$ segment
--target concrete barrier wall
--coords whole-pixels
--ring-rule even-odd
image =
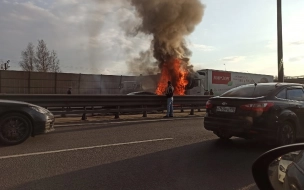
[[[148,81],[149,85],[147,86],[155,86],[155,76],[126,76],[104,75],[75,74],[67,73],[47,73],[37,72],[15,71],[6,71],[0,70],[0,93],[25,94],[66,94],[69,87],[73,88],[72,89],[72,94],[120,94],[119,85],[121,81]]]
[[[29,72],[10,71],[4,71],[0,70],[0,93],[9,93],[28,94],[29,92]]]
[[[30,81],[29,86],[30,84],[30,89],[29,89],[31,94],[55,94],[56,82],[56,78],[55,73],[48,73],[34,72],[30,72],[29,75],[29,79]]]

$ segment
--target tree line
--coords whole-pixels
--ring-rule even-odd
[[[35,52],[35,47],[32,43],[28,43],[26,49],[21,52],[21,60],[19,64],[23,71],[29,71],[48,72],[61,72],[60,67],[60,62],[57,56],[57,55],[56,51],[52,50],[53,51],[49,51],[46,44],[43,40],[38,40],[38,44]]]

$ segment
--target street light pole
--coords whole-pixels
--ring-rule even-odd
[[[10,60],[7,60],[6,64],[5,62],[4,65],[4,70],[7,70],[11,67],[9,66]]]
[[[278,82],[284,82],[284,75],[283,58],[283,49],[282,32],[282,14],[281,1],[283,0],[277,0],[277,34],[278,56]]]

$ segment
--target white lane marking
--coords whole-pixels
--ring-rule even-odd
[[[86,147],[82,147],[76,148],[66,149],[51,151],[39,152],[22,154],[14,155],[2,156],[1,155],[0,160],[2,159],[13,158],[31,156],[40,155],[57,153],[66,152],[72,151],[83,150],[91,149],[108,147],[115,146],[127,145],[144,143],[162,141],[173,140],[173,138],[163,138],[159,139],[155,139],[149,140],[137,141],[121,143],[110,144],[93,146]]]
[[[183,120],[189,120],[195,118],[205,118],[202,116],[198,116],[200,117],[184,118],[167,119],[159,119],[147,120],[143,120],[127,121],[117,121],[109,122],[87,123],[82,123],[76,124],[78,123],[70,124],[62,124],[56,125],[56,121],[55,124],[55,128],[58,127],[62,127],[75,126],[92,125],[101,125],[112,124],[129,123],[147,122],[151,122],[164,121]]]
[[[237,190],[249,190],[257,185],[254,183],[253,183],[249,185],[239,189]]]

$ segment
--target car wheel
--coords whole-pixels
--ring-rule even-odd
[[[6,145],[14,145],[19,144],[23,142],[31,135],[32,129],[32,125],[29,119],[25,116],[21,114],[17,113],[11,113],[6,115],[5,115],[0,118],[0,142]]]
[[[278,141],[278,145],[281,146],[295,143],[296,139],[296,133],[292,124],[292,123],[285,121],[281,127],[279,128]]]
[[[224,140],[228,140],[233,136],[229,134],[224,132],[217,132],[215,133],[220,139]]]

